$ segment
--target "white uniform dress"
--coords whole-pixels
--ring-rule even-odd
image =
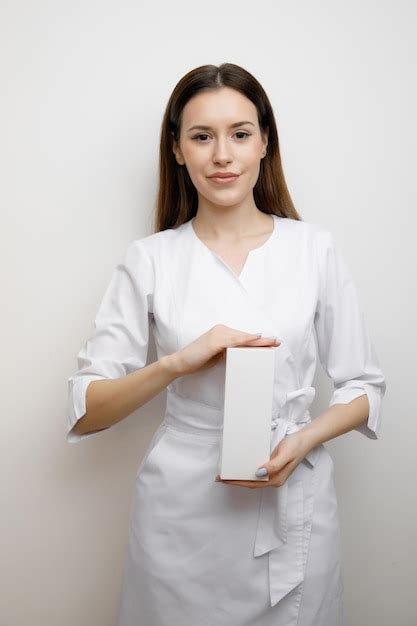
[[[117,626],[345,626],[338,515],[333,460],[322,443],[311,451],[281,487],[252,489],[213,481],[219,470],[226,365],[221,361],[212,368],[178,378],[168,386],[166,412],[136,473],[128,548]],[[386,384],[365,323],[354,282],[330,231],[319,225],[273,215],[274,229],[267,242],[251,251],[239,276],[198,238],[191,220],[176,228],[165,230],[130,242],[123,260],[115,269],[95,320],[95,332],[78,353],[78,370],[69,380],[68,442],[76,442],[97,433],[77,437],[70,429],[85,412],[85,395],[89,381],[123,376],[146,365],[150,327],[154,334],[158,358],[178,350],[220,322],[243,331],[277,336],[282,342],[275,350],[275,375],[271,433],[271,451],[285,435],[296,431],[312,419],[308,410],[316,392],[312,384],[318,358],[333,381],[334,391],[329,404],[346,403],[366,393],[371,408],[367,423],[357,429],[370,439],[377,439]]]

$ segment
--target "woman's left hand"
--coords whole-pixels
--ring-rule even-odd
[[[215,479],[223,483],[245,487],[252,489],[270,487],[277,487],[282,486],[309,451],[304,437],[300,431],[285,436],[273,450],[269,461],[260,466],[267,468],[269,480],[231,480],[221,479],[218,474]]]

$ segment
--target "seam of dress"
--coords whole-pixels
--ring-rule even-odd
[[[317,276],[316,286],[315,303],[315,309],[310,322],[309,326],[304,335],[299,352],[301,355],[305,353],[305,348],[309,341],[312,333],[314,334],[314,328],[315,316],[317,309],[319,293],[320,279],[320,269],[318,261],[317,250],[317,237],[313,237],[313,252],[314,262],[316,270]],[[317,368],[317,352],[316,350],[315,361],[315,375]]]
[[[169,273],[170,280],[169,281],[169,287],[170,299],[173,305],[174,315],[174,325],[177,350],[179,351],[181,349],[180,345],[179,332],[179,323],[180,319],[179,310],[173,287],[174,281],[174,277],[172,273],[172,268],[175,264],[170,264]],[[179,237],[178,233],[181,231],[178,231],[177,235],[176,245],[178,246],[179,242]]]

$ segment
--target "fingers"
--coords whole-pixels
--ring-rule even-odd
[[[231,480],[221,479],[219,482],[226,484],[229,484],[234,486],[245,487],[251,489],[263,488],[275,486],[269,482],[263,481],[249,481]]]
[[[242,343],[251,343],[256,342],[263,345],[267,344],[278,345],[282,342],[275,336],[263,337],[261,333],[255,334],[242,332],[234,338],[237,345],[242,345]]]
[[[250,341],[262,341],[271,342],[279,344],[281,343],[279,339],[275,336],[268,336],[264,337],[263,338],[262,333],[251,334],[253,333],[242,333],[242,335],[247,336],[247,340]]]
[[[281,344],[281,341],[275,336],[263,337],[261,332],[255,333],[249,333],[233,328],[221,324],[217,324],[209,331],[216,349],[217,350],[219,345],[223,348],[240,346],[247,344],[266,345],[277,346]]]
[[[256,342],[262,344],[262,345],[266,344],[275,345],[280,345],[281,341],[275,337],[253,337],[255,338],[250,338],[244,343],[252,343]]]
[[[267,481],[246,481],[226,479],[220,479],[218,482],[235,486],[239,486],[248,488],[252,489],[278,487],[282,486],[285,483],[286,479],[282,478],[275,481],[271,480]]]
[[[282,486],[287,480],[299,463],[295,460],[285,464],[283,468],[277,469],[270,468],[269,477],[269,481],[245,480],[221,479],[218,473],[214,481],[227,484],[245,487],[253,489],[271,487],[277,488]]]

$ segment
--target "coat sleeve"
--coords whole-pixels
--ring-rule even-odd
[[[124,376],[146,365],[149,335],[149,318],[152,312],[153,275],[151,261],[140,240],[135,240],[129,244],[122,260],[115,268],[103,297],[94,321],[94,332],[81,348],[77,356],[78,369],[68,380],[68,410],[66,439],[68,443],[74,443],[102,431],[95,431],[80,436],[71,431],[75,424],[86,413],[86,394],[89,383],[95,380],[116,378]]]
[[[314,321],[319,358],[324,369],[333,382],[334,388],[329,405],[348,403],[360,396],[367,394],[370,409],[367,421],[354,429],[371,439],[378,439],[382,413],[382,402],[386,388],[386,382],[373,346],[359,301],[358,293],[349,269],[332,234],[327,230],[318,247],[319,267],[319,285],[317,306]]]

